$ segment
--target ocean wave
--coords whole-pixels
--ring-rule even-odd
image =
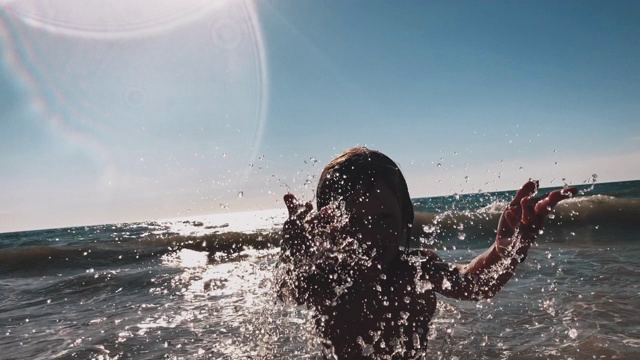
[[[280,243],[280,231],[253,232],[253,233],[231,232],[216,233],[197,236],[188,236],[171,233],[153,234],[149,233],[137,239],[104,241],[96,243],[67,245],[63,246],[31,246],[0,249],[0,273],[5,274],[19,271],[29,273],[40,273],[44,270],[48,272],[59,270],[70,270],[74,269],[83,270],[95,268],[119,266],[157,258],[169,252],[185,249],[208,252],[212,261],[219,261],[227,256],[235,254],[250,249],[260,250],[270,248]]]
[[[591,195],[572,198],[559,203],[546,221],[542,238],[552,241],[579,241],[580,235],[588,234],[590,239],[600,239],[604,241],[615,235],[615,240],[636,239],[640,225],[637,219],[640,217],[640,199],[623,199],[605,195]],[[451,245],[456,246],[483,246],[493,241],[499,217],[508,204],[504,201],[497,201],[478,209],[458,211],[451,210],[437,213],[416,212],[414,222],[412,236],[414,240],[414,245],[441,246]],[[593,235],[592,231],[598,231],[601,235]]]
[[[103,234],[103,241],[69,243],[61,246],[53,245],[24,246],[0,249],[0,273],[6,274],[15,272],[36,273],[75,269],[82,270],[94,268],[119,266],[151,259],[159,259],[161,255],[183,249],[208,252],[210,261],[223,261],[226,257],[250,249],[262,250],[279,246],[281,237],[280,228],[250,232],[228,231],[224,227],[216,228],[217,232],[200,235],[182,235],[168,230],[162,233],[155,225],[152,230],[137,223],[134,236],[110,236]],[[555,242],[594,241],[612,241],[637,240],[640,212],[640,199],[622,199],[605,195],[591,195],[573,198],[559,203],[546,221],[544,232],[538,240]],[[494,240],[497,223],[506,202],[497,201],[474,210],[436,212],[416,212],[412,233],[412,247],[455,247],[478,248],[487,246]]]

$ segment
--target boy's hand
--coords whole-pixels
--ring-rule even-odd
[[[301,224],[306,217],[313,209],[313,205],[309,202],[303,204],[298,201],[296,197],[292,193],[287,193],[284,197],[284,201],[287,207],[289,217],[285,223],[285,227],[287,222],[295,222]]]
[[[287,207],[288,213],[288,218],[285,222],[283,228],[283,246],[288,248],[292,246],[292,242],[300,241],[303,239],[305,230],[304,223],[306,218],[313,209],[312,203],[308,202],[303,204],[299,202],[293,194],[287,193],[284,197],[284,201]]]
[[[349,226],[349,216],[337,206],[326,206],[312,214],[313,207],[310,202],[304,203],[300,203],[293,194],[289,193],[284,196],[284,201],[287,207],[289,215],[283,226],[283,250],[289,250],[292,256],[301,255],[312,250],[319,245],[326,246],[331,246],[327,241],[336,241],[342,246],[344,242],[339,240],[347,236],[352,235]]]
[[[543,226],[544,221],[546,217],[552,210],[558,202],[572,197],[577,193],[577,189],[572,187],[554,191],[542,197],[534,197],[539,185],[539,181],[529,181],[523,185],[502,215],[499,221],[496,242],[500,250],[510,247],[515,250],[515,242],[519,241],[521,245],[530,245],[536,238]],[[513,236],[517,233],[517,239]]]

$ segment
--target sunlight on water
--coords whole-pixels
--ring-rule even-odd
[[[236,256],[245,260],[207,264],[209,253],[185,250],[163,257],[163,265],[181,268],[180,272],[169,279],[158,278],[157,281],[165,284],[150,291],[158,296],[169,295],[174,299],[153,316],[126,330],[134,336],[142,336],[151,328],[186,328],[203,340],[195,351],[192,345],[182,345],[175,353],[192,353],[199,350],[213,357],[242,358],[252,356],[270,358],[270,354],[282,354],[283,348],[292,353],[312,354],[314,350],[306,348],[316,340],[308,326],[310,316],[308,310],[286,308],[276,300],[272,281],[274,261],[273,256],[279,249],[268,251],[247,250]]]
[[[208,261],[208,252],[189,250],[191,249],[183,249],[177,252],[163,256],[163,265],[168,266],[172,266],[188,268],[195,267],[202,267],[207,265]]]

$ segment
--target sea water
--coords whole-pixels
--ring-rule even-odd
[[[230,359],[259,358],[269,359],[316,358],[321,354],[312,323],[312,314],[303,306],[286,306],[276,299],[273,281],[282,224],[287,217],[284,209],[123,224],[116,224],[0,234],[0,359],[120,359],[197,358]],[[640,260],[640,181],[602,184],[583,188],[580,195],[558,205],[525,262],[518,267],[516,276],[491,300],[464,302],[438,296],[438,306],[430,329],[429,357],[439,359],[499,358],[530,359],[637,358],[640,354]],[[413,199],[417,213],[412,246],[432,248],[447,261],[467,262],[488,247],[494,239],[498,216],[513,192]]]

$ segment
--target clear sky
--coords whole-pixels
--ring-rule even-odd
[[[383,151],[401,165],[413,197],[514,189],[530,178],[540,179],[543,185],[582,184],[596,174],[599,182],[640,179],[640,3],[634,1],[473,1],[435,2],[262,0],[258,1],[196,1],[0,0],[0,231],[8,231],[165,218],[281,207],[281,196],[289,190],[311,200],[316,177],[326,162],[350,146],[363,145]]]

